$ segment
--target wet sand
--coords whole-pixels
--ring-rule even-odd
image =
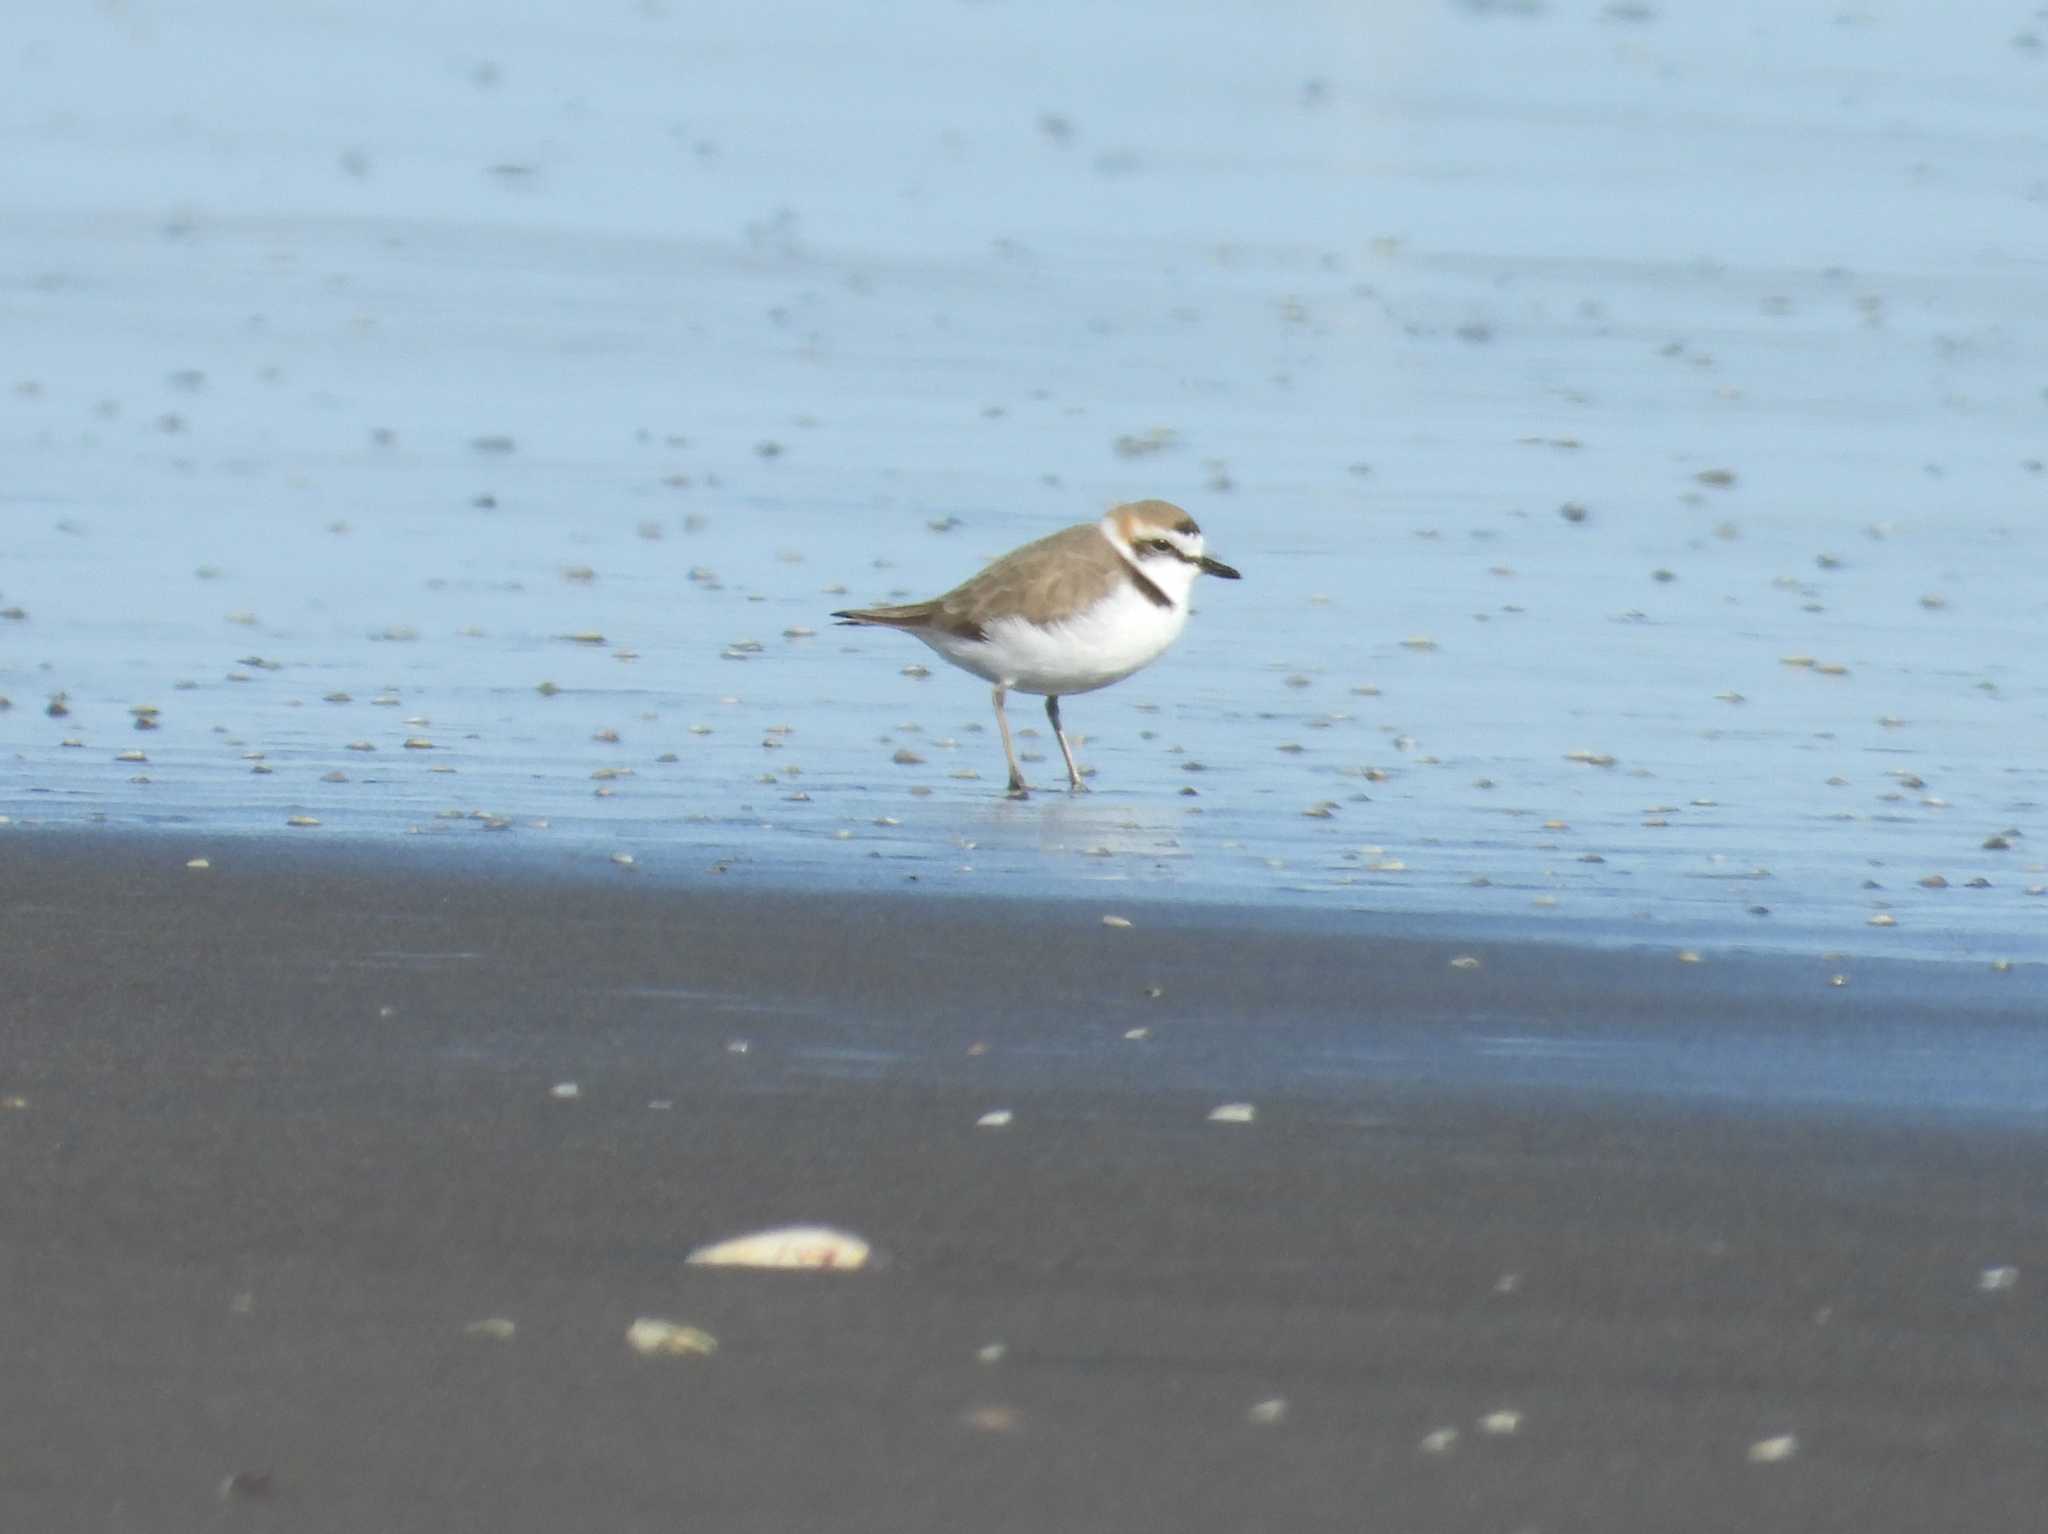
[[[2048,684],[2041,673],[2044,461],[2039,26],[2003,4],[1834,8],[1417,0],[1360,7],[913,3],[873,19],[824,0],[755,7],[435,4],[361,0],[336,16],[254,0],[197,6],[29,6],[1,68],[0,291],[9,322],[1,383],[0,816],[393,837],[416,828],[779,868],[847,891],[918,871],[928,891],[1049,895],[1107,875],[1194,900],[1595,922],[1806,952],[2038,958],[2048,926]],[[1067,709],[1094,800],[1010,808],[985,689],[903,637],[834,629],[832,610],[944,591],[1000,553],[1132,498],[1185,504],[1245,580],[1205,590],[1186,634],[1157,667]],[[1017,718],[1027,770],[1053,778],[1060,754],[1027,708]]]
[[[0,1350],[0,1505],[14,1528],[364,1530],[1906,1530],[2023,1527],[2048,1497],[2048,1334],[2039,1323],[2048,1142],[2026,1123],[1874,1103],[1777,1106],[1474,1075],[1415,1043],[1489,1018],[1490,1037],[1560,1042],[1616,1031],[1812,1028],[1824,998],[1845,1059],[1903,1027],[2024,1031],[2024,1000],[1957,970],[1863,967],[1840,989],[1787,960],[1459,941],[1422,929],[1291,926],[1266,914],[882,897],[849,898],[457,867],[442,849],[369,851],[14,831],[2,842]],[[878,1269],[833,1275],[714,1272],[682,1263],[698,1243],[797,1219],[856,1230],[887,1255]],[[642,1315],[700,1327],[719,1339],[714,1357],[640,1358],[623,1336]],[[1221,1102],[1251,1102],[1252,1123],[1210,1122]]]

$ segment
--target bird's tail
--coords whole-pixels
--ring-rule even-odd
[[[937,605],[933,602],[928,601],[911,604],[835,611],[831,616],[841,621],[842,626],[874,625],[898,628],[916,628],[926,626],[931,622]]]

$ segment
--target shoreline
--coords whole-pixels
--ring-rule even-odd
[[[0,815],[0,860],[18,846],[39,862],[72,855],[111,856],[177,866],[195,857],[235,862],[263,873],[349,871],[461,886],[516,884],[602,892],[635,889],[674,897],[844,906],[876,901],[894,909],[921,904],[935,918],[952,909],[985,917],[1013,911],[1032,923],[1060,913],[1142,912],[1150,926],[1343,940],[1464,942],[1597,954],[1677,954],[1688,951],[1771,967],[1773,977],[1827,965],[1902,977],[1916,990],[1936,976],[1968,982],[1948,999],[1967,1008],[2000,1010],[1998,998],[2019,989],[2007,979],[1981,980],[1984,973],[2048,974],[2048,952],[2032,941],[1987,942],[1956,927],[1920,928],[1895,946],[1899,928],[1874,941],[1861,930],[1831,934],[1713,918],[1689,919],[1599,914],[1446,912],[1429,905],[1343,906],[1277,899],[1234,900],[1200,889],[1119,878],[1073,877],[1012,884],[997,877],[973,887],[949,886],[919,867],[861,881],[788,859],[718,856],[708,843],[685,842],[613,848],[581,831],[556,842],[426,830],[403,834],[332,827],[304,830],[197,822],[80,821]]]

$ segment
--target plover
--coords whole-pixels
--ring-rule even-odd
[[[1059,742],[1073,790],[1084,787],[1061,721],[1059,699],[1119,682],[1159,657],[1186,627],[1190,590],[1201,573],[1237,580],[1239,571],[1207,555],[1199,526],[1182,508],[1159,499],[1117,505],[1098,522],[1078,524],[1014,550],[946,594],[922,602],[834,612],[847,625],[882,625],[914,635],[950,662],[994,684],[993,702],[1009,769],[1009,792],[1020,798],[1028,793],[1012,743],[1003,702],[1010,690],[1045,696],[1047,715]]]

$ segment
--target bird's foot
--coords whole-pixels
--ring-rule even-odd
[[[1020,800],[1030,798],[1030,790],[1028,786],[1021,778],[1013,776],[1010,780],[1008,787],[1007,796],[1012,799]]]

